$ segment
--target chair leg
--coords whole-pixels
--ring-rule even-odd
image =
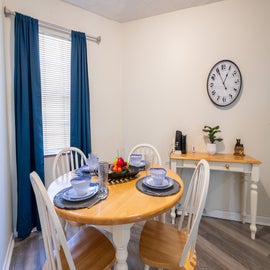
[[[163,214],[159,216],[159,221],[163,223],[166,223],[166,213],[163,213]]]
[[[175,224],[176,212],[176,207],[174,206],[171,210],[172,225],[173,224]]]

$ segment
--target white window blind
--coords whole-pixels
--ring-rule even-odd
[[[56,37],[45,33],[39,33],[41,79],[42,99],[43,134],[44,150],[45,155],[57,153],[60,149],[70,146],[70,57],[71,43],[70,41],[60,37]]]

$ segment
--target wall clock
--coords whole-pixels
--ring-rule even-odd
[[[210,99],[215,105],[223,107],[227,106],[231,104],[236,100],[240,93],[242,85],[242,78],[241,73],[237,65],[233,62],[229,60],[221,60],[214,65],[210,71],[207,80],[207,92]]]

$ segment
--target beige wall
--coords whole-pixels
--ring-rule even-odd
[[[269,155],[270,145],[270,120],[269,103],[270,97],[269,84],[270,40],[269,31],[270,19],[269,15],[270,1],[266,0],[228,0],[213,4],[189,9],[153,17],[124,24],[123,66],[124,124],[123,136],[126,149],[130,149],[134,145],[141,142],[149,142],[157,146],[165,164],[168,164],[168,155],[176,128],[187,134],[188,150],[194,145],[197,151],[205,151],[205,143],[202,128],[205,124],[221,126],[223,142],[218,144],[218,151],[232,153],[237,138],[241,138],[245,148],[246,153],[262,161],[261,172],[261,182],[259,186],[258,215],[270,218],[269,198],[270,194],[269,169],[270,159]],[[237,63],[241,71],[243,79],[243,87],[241,96],[235,104],[230,108],[221,109],[214,106],[209,99],[206,90],[206,82],[209,71],[214,64],[223,59],[229,59]],[[214,210],[235,211],[239,210],[239,186],[238,175],[232,175],[225,173],[212,173],[209,194],[206,207],[209,211]],[[189,177],[190,173],[184,172],[183,178]]]

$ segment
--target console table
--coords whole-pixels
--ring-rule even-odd
[[[242,156],[238,156],[231,154],[220,154],[210,155],[206,153],[195,153],[182,154],[170,153],[170,166],[172,170],[176,172],[178,168],[195,168],[200,159],[204,159],[208,161],[211,170],[224,171],[238,172],[242,173],[246,176],[247,174],[250,175],[250,208],[251,222],[250,226],[251,234],[251,238],[255,240],[255,235],[257,230],[256,226],[257,204],[257,184],[259,180],[259,166],[261,162],[248,155]],[[245,223],[246,213],[246,184],[248,179],[246,177],[243,182],[242,189],[242,205],[241,210],[242,222]],[[172,213],[173,222],[174,224],[175,215],[174,210]]]

